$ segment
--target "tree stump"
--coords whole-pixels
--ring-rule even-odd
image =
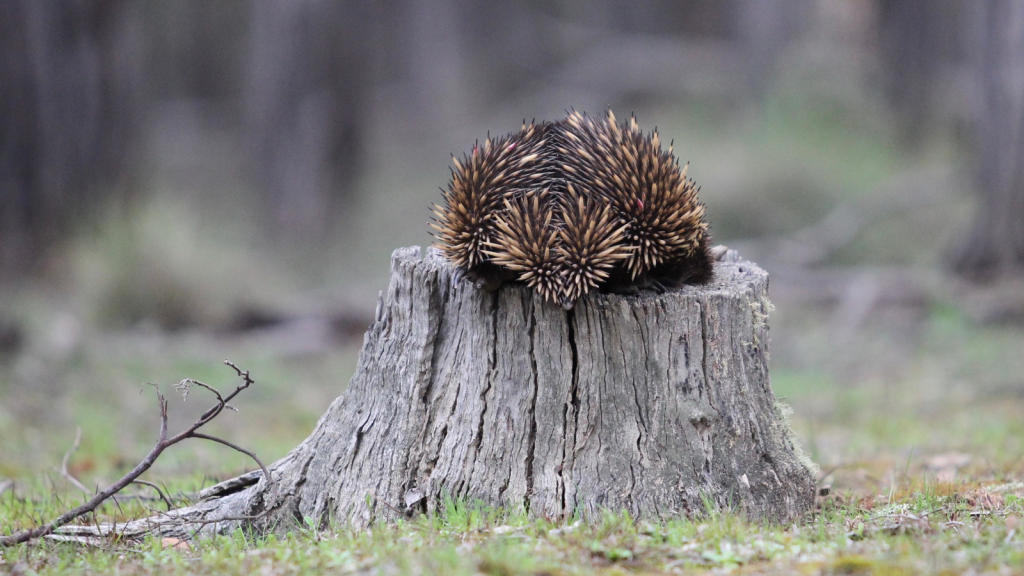
[[[436,509],[445,496],[526,510],[543,517],[591,516],[605,508],[651,519],[699,515],[709,506],[735,510],[757,520],[792,521],[812,506],[816,489],[811,466],[795,445],[784,411],[771,392],[768,371],[768,274],[748,261],[717,262],[712,284],[633,296],[592,294],[567,312],[517,285],[486,293],[457,278],[452,267],[432,248],[424,258],[415,246],[397,250],[392,257],[390,286],[366,335],[355,374],[346,392],[333,402],[308,439],[270,467],[273,482],[267,483],[259,470],[204,490],[204,503],[166,516],[179,523],[230,517],[221,529],[243,522],[259,530],[290,523],[335,519],[360,525],[414,511]],[[170,521],[160,531],[176,534]]]

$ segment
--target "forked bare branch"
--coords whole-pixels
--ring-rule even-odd
[[[254,453],[225,440],[197,431],[221,414],[225,408],[234,410],[228,403],[255,382],[247,372],[228,360],[224,363],[232,368],[242,380],[233,391],[225,396],[211,386],[192,379],[183,380],[179,387],[184,386],[185,394],[192,383],[208,390],[216,397],[216,403],[208,409],[189,427],[173,436],[168,437],[168,402],[160,390],[156,390],[160,420],[159,437],[152,449],[134,468],[117,481],[95,495],[83,504],[34,529],[22,531],[6,536],[0,536],[0,547],[12,546],[50,535],[59,528],[97,509],[101,504],[134,482],[156,488],[170,509],[171,503],[153,483],[136,480],[152,466],[165,449],[189,438],[194,438],[214,441],[247,455],[257,463],[267,481],[272,482],[270,472]],[[61,473],[67,478],[72,478],[67,471],[68,460],[78,445],[80,438],[76,438],[75,444],[62,461]]]

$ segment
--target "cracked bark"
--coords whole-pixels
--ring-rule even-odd
[[[332,403],[308,439],[270,467],[277,489],[272,491],[257,471],[207,489],[200,505],[143,521],[148,530],[177,535],[196,527],[195,521],[227,516],[249,518],[206,525],[207,530],[225,530],[244,524],[258,531],[279,528],[304,519],[334,519],[359,525],[396,517],[397,508],[436,509],[445,495],[510,507],[524,507],[536,515],[555,518],[623,509],[642,519],[704,513],[707,502],[757,518],[788,522],[813,506],[815,486],[810,463],[801,456],[771,389],[768,376],[767,273],[747,261],[716,263],[716,280],[709,285],[637,296],[595,295],[581,300],[571,313],[539,300],[524,287],[508,286],[490,295],[454,278],[452,268],[434,251],[412,247],[394,252],[390,287],[366,336],[357,369],[345,393]]]

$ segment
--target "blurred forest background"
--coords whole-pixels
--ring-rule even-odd
[[[157,419],[150,395],[136,393],[143,382],[173,383],[187,376],[225,383],[224,356],[253,371],[259,387],[225,436],[242,437],[267,460],[295,445],[346,384],[395,247],[428,243],[429,208],[447,181],[451,154],[463,154],[477,139],[514,130],[525,119],[559,119],[567,109],[637,115],[643,129],[658,128],[701,186],[715,238],[772,273],[773,386],[794,406],[796,426],[816,461],[850,468],[849,484],[879,477],[863,454],[891,463],[916,450],[924,468],[1001,465],[1005,474],[1024,466],[1024,227],[1024,0],[576,0],[492,2],[457,0],[176,0],[172,2],[6,0],[0,4],[0,437],[0,477],[51,468],[82,426],[86,458],[77,473],[111,474],[148,443]],[[171,464],[200,474],[248,465],[213,448],[198,447]]]

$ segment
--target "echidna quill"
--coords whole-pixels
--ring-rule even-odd
[[[644,135],[633,116],[628,123],[619,124],[610,110],[602,121],[573,110],[563,121],[524,124],[520,131],[476,145],[461,161],[453,157],[455,166],[441,205],[435,205],[432,227],[438,248],[462,274],[483,288],[494,289],[511,280],[524,283],[546,299],[571,310],[577,300],[594,291],[627,292],[649,287],[663,290],[685,284],[704,284],[712,279],[713,269],[704,205],[697,200],[698,189],[673,154],[673,148],[662,149],[657,130]]]

